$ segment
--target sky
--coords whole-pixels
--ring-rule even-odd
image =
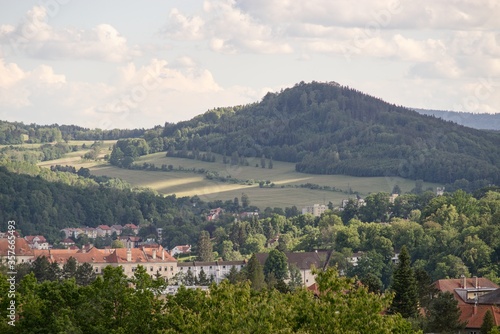
[[[46,0],[28,1],[0,0],[0,120],[45,124],[74,124],[91,128],[146,128],[189,119],[210,109],[259,102],[268,91],[276,92],[302,81],[336,82],[399,105],[417,108],[451,110],[478,113],[496,113],[500,111],[500,0],[315,0],[303,1],[281,0],[176,0],[164,1],[98,0]]]

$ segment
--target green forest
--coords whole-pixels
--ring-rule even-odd
[[[214,152],[230,156],[235,153],[245,157],[267,157],[282,161],[295,162],[297,171],[324,174],[344,174],[358,176],[398,176],[432,182],[451,183],[460,179],[498,183],[500,172],[498,166],[500,159],[500,134],[469,128],[431,116],[421,115],[415,111],[388,103],[350,88],[333,83],[320,83],[314,82],[309,84],[301,83],[277,93],[269,93],[258,103],[244,106],[214,109],[188,121],[165,125],[163,132],[157,132],[157,137],[162,137],[167,151],[169,148],[206,151],[210,148]]]

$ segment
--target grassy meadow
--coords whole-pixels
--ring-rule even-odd
[[[372,192],[390,192],[397,183],[404,193],[415,187],[415,181],[396,177],[355,177],[340,175],[320,175],[300,173],[296,172],[294,163],[273,161],[273,169],[254,167],[260,163],[260,159],[247,159],[251,166],[233,166],[222,164],[222,157],[217,155],[217,162],[212,163],[189,159],[172,157],[165,157],[165,151],[141,157],[135,163],[152,163],[159,167],[164,164],[173,165],[175,170],[181,167],[185,169],[204,169],[217,172],[222,176],[229,176],[241,180],[269,180],[276,185],[272,188],[266,187],[260,188],[257,182],[251,185],[229,183],[206,179],[204,175],[188,171],[156,171],[128,170],[114,167],[108,164],[96,163],[92,165],[84,165],[95,175],[103,175],[120,178],[135,186],[151,188],[162,194],[175,194],[179,197],[196,195],[207,201],[232,199],[246,193],[249,197],[252,205],[256,205],[260,208],[271,207],[285,207],[295,205],[299,207],[316,203],[326,203],[330,201],[338,206],[343,199],[348,198],[349,189],[364,196]],[[342,191],[329,191],[284,187],[288,185],[298,185],[308,183],[331,186]],[[424,188],[438,186],[435,184],[425,183]],[[74,166],[78,167],[83,166],[83,162]]]
[[[71,152],[61,159],[41,162],[40,166],[47,167],[58,164],[89,168],[93,175],[103,175],[122,179],[134,186],[153,189],[162,194],[166,195],[175,194],[179,197],[197,195],[204,201],[223,200],[231,200],[235,197],[240,198],[243,192],[249,196],[251,204],[263,209],[267,207],[290,207],[294,205],[300,207],[317,203],[326,204],[330,201],[335,205],[339,205],[343,199],[354,196],[349,194],[349,189],[353,192],[359,192],[363,197],[372,192],[391,192],[396,183],[406,193],[416,186],[414,181],[396,177],[356,177],[341,175],[322,175],[299,173],[295,171],[295,164],[285,162],[273,161],[273,169],[260,168],[260,158],[247,158],[250,166],[232,166],[222,163],[222,156],[216,154],[216,162],[205,162],[197,160],[173,157],[167,157],[165,152],[154,153],[137,159],[136,164],[151,163],[160,168],[162,164],[174,166],[174,171],[159,171],[129,170],[115,167],[101,159],[97,161],[86,160],[81,158],[88,150],[80,150],[76,152]],[[230,183],[207,179],[203,174],[199,174],[188,170],[194,168],[215,171],[221,176],[228,176],[240,180],[252,180],[256,183],[251,185]],[[335,187],[338,191],[315,190],[304,188],[294,188],[289,186],[307,183]],[[110,153],[109,149],[116,141],[105,141],[100,157]],[[259,188],[258,180],[271,181],[276,186]],[[70,145],[81,145],[85,142],[89,147],[93,141],[83,142],[69,142]],[[424,183],[424,189],[431,187],[435,188],[438,184]],[[179,171],[181,167],[186,171]]]

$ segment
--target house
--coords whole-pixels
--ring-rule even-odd
[[[25,239],[28,243],[31,248],[34,249],[49,249],[49,244],[45,238],[44,236],[38,235],[36,236],[26,236]]]
[[[211,209],[209,214],[206,217],[207,221],[212,221],[218,219],[221,214],[223,213],[223,209],[219,207],[220,208],[212,209]]]
[[[80,228],[65,228],[60,230],[62,232],[64,232],[65,236],[65,238],[69,238],[72,237],[77,238],[78,236],[79,235],[83,233],[83,230]]]
[[[15,259],[16,263],[20,263],[29,262],[33,257],[34,251],[29,244],[25,239],[20,237],[15,237]],[[6,263],[10,257],[8,256],[13,254],[8,251],[13,251],[8,247],[12,245],[8,242],[11,241],[6,237],[0,239],[0,263]]]
[[[315,204],[311,206],[307,206],[303,208],[302,209],[302,214],[311,214],[316,217],[318,217],[325,212],[328,208],[326,205],[322,204],[323,205],[317,204]]]
[[[94,238],[94,239],[98,236],[97,234],[97,230],[94,228],[88,227],[84,227],[86,228],[82,228],[82,233],[86,235],[87,235],[88,238]]]
[[[302,283],[306,288],[315,283],[315,276],[312,272],[314,268],[321,270],[326,268],[331,252],[327,251],[317,251],[313,252],[285,252],[288,261],[288,266],[292,265],[296,267],[300,270],[302,279]],[[256,253],[255,255],[258,261],[264,266],[268,256],[269,256],[269,253]]]
[[[139,227],[134,224],[132,224],[128,223],[130,224],[125,224],[123,228],[125,229],[129,229],[132,230],[132,231],[136,236],[139,232]]]
[[[247,212],[243,212],[239,214],[240,219],[249,219],[254,218],[258,219],[259,218],[259,214],[258,211],[251,211]]]
[[[135,248],[139,246],[139,244],[142,240],[142,238],[137,236],[127,236],[123,235],[118,237],[118,240],[122,241],[123,243],[126,247]]]
[[[201,271],[205,272],[207,278],[212,278],[214,282],[219,283],[224,280],[230,271],[233,267],[238,271],[244,268],[246,264],[246,259],[241,261],[224,261],[202,262],[181,262],[177,264],[178,269],[179,273],[185,274],[190,270],[194,277],[198,278]]]
[[[121,225],[113,225],[109,228],[111,229],[111,234],[116,233],[117,236],[120,236],[123,228]]]
[[[357,252],[355,252],[349,257],[347,257],[347,261],[354,267],[356,267],[357,266],[359,261],[363,255],[364,253],[361,251]]]
[[[99,237],[103,237],[110,236],[112,232],[111,233],[111,228],[107,225],[99,225],[96,229],[97,236]]]
[[[71,239],[67,238],[63,240],[60,243],[61,245],[66,247],[70,247],[75,245],[75,242]]]
[[[178,254],[186,254],[191,252],[191,245],[179,245],[177,246],[176,246],[170,250],[171,255],[174,256]]]
[[[445,279],[439,280],[433,284],[440,292],[450,292],[458,302],[458,306],[461,312],[460,321],[467,322],[465,333],[470,334],[479,334],[485,313],[489,310],[492,312],[496,327],[500,325],[500,308],[496,305],[500,305],[500,290],[498,285],[485,278],[474,277],[470,278],[463,277],[459,279]]]

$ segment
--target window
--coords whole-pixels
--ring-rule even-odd
[[[224,265],[221,267],[224,269],[227,267]]]
[[[172,267],[171,265],[170,270],[173,271],[173,266]],[[181,267],[181,269],[182,269],[182,268]]]
[[[150,271],[153,271],[153,266],[151,266],[150,269]]]
[[[209,269],[212,269],[212,266],[209,266]]]
[[[162,271],[162,267],[160,266],[158,270],[158,271]]]
[[[131,269],[133,273],[134,272],[136,271],[136,267],[132,267]]]
[[[97,267],[95,267],[95,272],[98,273],[99,272],[99,268]]]

